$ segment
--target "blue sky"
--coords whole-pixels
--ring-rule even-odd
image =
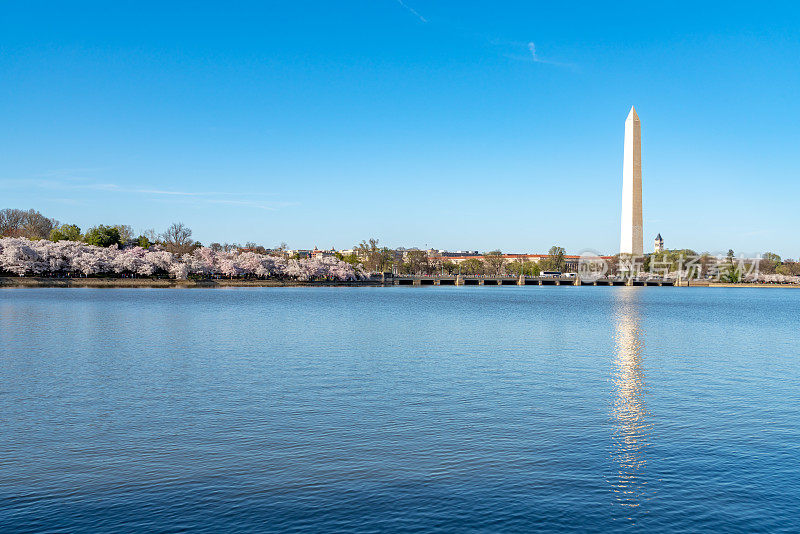
[[[659,231],[670,248],[754,253],[769,250],[797,259],[800,89],[800,8],[790,3],[757,4],[674,2],[646,8],[642,2],[452,2],[421,0],[362,1],[215,3],[79,2],[5,3],[0,18],[0,108],[4,126],[0,131],[0,207],[35,208],[52,217],[86,228],[97,223],[129,224],[139,231],[183,220],[200,240],[346,248],[372,236],[388,245],[537,252],[557,243],[571,252],[592,249],[613,254],[618,246],[624,120],[632,104],[642,119],[645,247]]]

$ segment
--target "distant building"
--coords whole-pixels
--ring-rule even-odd
[[[302,259],[310,257],[310,256],[313,251],[308,249],[297,249],[293,250],[287,250],[286,252],[289,257],[296,256]]]
[[[664,242],[660,234],[660,233],[656,236],[654,246],[654,251],[655,253],[662,252],[664,249]]]
[[[336,252],[334,249],[328,250],[320,250],[315,246],[314,250],[310,252],[308,256],[312,258],[318,258],[334,256]]]
[[[439,256],[444,257],[452,258],[463,257],[477,256],[479,254],[477,250],[471,251],[460,250],[454,252],[442,250],[438,250]]]

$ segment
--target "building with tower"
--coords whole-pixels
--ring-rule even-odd
[[[660,233],[656,236],[654,246],[654,252],[657,253],[662,252],[664,249],[664,242],[660,234]]]

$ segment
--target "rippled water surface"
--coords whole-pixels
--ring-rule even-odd
[[[0,290],[0,521],[1,531],[96,532],[169,531],[219,532],[268,531],[655,531],[798,532],[800,521],[800,290],[772,289],[549,287],[401,288],[288,288],[211,290],[59,289]]]

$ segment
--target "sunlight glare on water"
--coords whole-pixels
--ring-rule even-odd
[[[618,504],[627,507],[639,507],[647,497],[645,472],[647,461],[647,452],[649,435],[652,425],[645,401],[646,387],[642,358],[644,334],[641,330],[638,305],[641,292],[631,288],[625,288],[618,291],[614,298],[615,320],[615,341],[616,347],[613,367],[614,399],[612,413],[614,424],[612,457],[619,470],[610,479]]]

